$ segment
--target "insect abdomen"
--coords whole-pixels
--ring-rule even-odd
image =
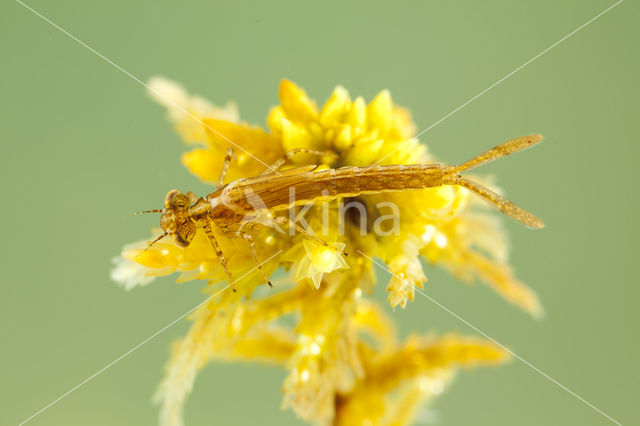
[[[378,165],[370,167],[345,167],[337,169],[328,169],[315,172],[308,170],[279,176],[274,174],[246,180],[229,191],[228,200],[236,210],[247,212],[260,206],[269,209],[286,208],[293,204],[301,204],[318,199],[355,196],[364,193],[376,193],[433,187],[445,184],[444,180],[451,166],[437,165]]]
[[[328,196],[351,196],[363,193],[375,193],[413,189],[418,189],[443,185],[444,169],[448,166],[438,165],[395,165],[383,166],[377,165],[372,167],[348,167],[337,169],[331,169],[314,173],[316,180],[323,185],[323,189],[328,192]]]

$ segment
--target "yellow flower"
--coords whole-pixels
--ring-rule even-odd
[[[304,240],[303,244],[306,254],[300,259],[295,277],[296,281],[302,280],[310,277],[316,289],[320,286],[323,275],[332,272],[337,269],[349,268],[342,254],[345,244],[343,243],[335,243],[334,245],[326,247],[318,243],[311,240]]]
[[[357,196],[360,207],[351,206],[352,199],[318,200],[310,206],[296,206],[289,217],[299,215],[315,232],[315,238],[266,225],[251,230],[259,259],[268,260],[263,267],[268,276],[279,267],[291,271],[292,284],[280,283],[268,291],[254,292],[264,284],[246,240],[226,238],[217,228],[213,231],[227,260],[229,271],[234,278],[233,291],[221,291],[226,275],[206,235],[199,229],[189,247],[180,247],[167,237],[145,250],[147,239],[124,247],[111,276],[128,289],[151,282],[155,277],[178,272],[177,281],[209,280],[205,291],[212,298],[189,317],[193,324],[187,335],[175,344],[164,380],[155,397],[161,405],[161,424],[169,426],[182,425],[182,409],[199,370],[213,360],[247,360],[279,364],[289,372],[283,386],[283,407],[292,408],[301,419],[318,424],[409,424],[419,406],[445,390],[458,367],[504,362],[505,352],[488,341],[451,335],[442,337],[415,336],[398,343],[392,321],[369,296],[376,280],[370,258],[377,257],[386,263],[392,275],[387,287],[389,304],[404,307],[427,280],[421,259],[448,269],[464,280],[482,279],[506,299],[537,316],[543,312],[534,293],[514,278],[507,261],[507,243],[497,216],[490,214],[462,187],[445,186],[421,190]],[[360,97],[352,100],[346,90],[338,86],[321,108],[300,88],[286,79],[279,87],[280,104],[270,109],[267,131],[241,122],[234,104],[221,109],[200,98],[188,95],[179,85],[156,78],[151,82],[154,98],[168,108],[169,118],[184,141],[196,147],[183,155],[182,163],[205,182],[216,182],[229,146],[234,152],[226,182],[258,175],[291,149],[304,148],[335,153],[318,158],[317,154],[301,153],[292,157],[285,167],[319,164],[321,168],[380,164],[414,164],[435,162],[425,147],[414,138],[415,128],[408,111],[393,104],[389,91],[382,91],[368,104]],[[298,321],[292,328],[277,319],[293,314]]]
[[[205,99],[198,96],[190,96],[180,85],[163,78],[157,77],[151,79],[148,84],[151,97],[167,108],[170,121],[174,123],[176,131],[180,134],[186,143],[203,143],[206,139],[206,128],[198,121],[206,117],[215,117],[219,119],[234,123],[239,122],[239,114],[236,105],[230,102],[223,108],[218,108]]]
[[[415,129],[408,112],[404,109],[393,105],[388,91],[382,91],[367,107],[363,98],[359,97],[352,102],[345,88],[337,87],[322,109],[318,110],[314,102],[309,99],[304,91],[288,80],[281,82],[279,94],[281,105],[272,109],[267,120],[269,126],[273,134],[280,139],[285,152],[297,148],[310,148],[318,150],[333,150],[340,153],[340,163],[347,165],[367,165],[372,164],[409,140]],[[400,150],[384,160],[383,164],[419,163],[426,149],[415,141],[405,150]],[[309,157],[300,156],[296,161],[301,164],[309,163]]]
[[[363,350],[362,358],[368,360],[364,364],[365,373],[350,392],[338,394],[337,409],[334,424],[338,425],[369,424],[379,425],[406,424],[411,421],[419,405],[442,393],[446,384],[450,382],[455,367],[468,367],[480,364],[497,364],[504,361],[507,357],[504,352],[495,346],[482,340],[449,335],[438,339],[431,337],[411,337],[402,345],[380,354],[372,353],[368,348]]]

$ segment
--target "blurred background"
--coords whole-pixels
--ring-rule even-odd
[[[9,1],[0,5],[1,87],[2,226],[0,306],[0,424],[17,424],[200,302],[202,282],[176,284],[172,276],[127,293],[109,279],[110,261],[125,243],[147,237],[157,217],[127,215],[133,211],[160,207],[165,193],[173,187],[205,194],[210,189],[190,175],[178,160],[185,149],[165,119],[165,111],[153,102],[138,83],[19,4]],[[632,266],[638,255],[637,159],[640,154],[637,126],[640,65],[637,2],[627,0],[420,137],[441,160],[454,164],[508,139],[533,132],[543,133],[547,140],[537,148],[487,166],[510,198],[543,218],[548,228],[535,232],[509,221],[513,264],[519,277],[538,292],[547,313],[539,322],[503,301],[484,285],[467,286],[440,270],[428,267],[427,294],[623,424],[637,424],[638,336],[638,274]],[[31,0],[27,4],[143,81],[160,74],[219,104],[235,99],[245,120],[263,126],[268,109],[277,102],[277,85],[285,76],[305,88],[311,97],[323,103],[337,83],[369,100],[380,90],[389,88],[396,103],[410,108],[419,131],[429,126],[614,3],[606,0],[570,1],[343,2],[175,2],[51,2]],[[417,419],[423,424],[462,425],[614,424],[598,412],[515,358],[506,366],[461,373],[451,388]],[[150,401],[168,357],[170,343],[185,333],[189,323],[184,319],[29,422],[33,425],[156,425],[157,410]],[[290,411],[279,411],[284,370],[250,364],[212,365],[202,372],[186,408],[186,425],[301,424]],[[418,294],[416,300],[393,314],[402,333],[433,330],[475,334],[469,327]],[[384,301],[384,273],[374,295]]]

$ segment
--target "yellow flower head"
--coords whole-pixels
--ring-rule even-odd
[[[128,289],[151,282],[155,277],[178,272],[177,281],[208,280],[211,299],[191,315],[193,326],[185,338],[175,345],[165,378],[156,395],[163,425],[181,425],[184,400],[191,390],[198,370],[214,359],[259,361],[281,365],[289,371],[283,386],[283,406],[292,408],[301,419],[320,424],[409,424],[419,405],[442,392],[459,366],[499,363],[507,359],[504,351],[487,341],[456,336],[410,338],[404,342],[397,341],[392,321],[370,297],[375,281],[371,259],[376,257],[386,264],[392,274],[387,287],[389,305],[404,307],[427,282],[423,261],[444,267],[465,280],[482,279],[507,300],[536,315],[542,314],[535,294],[514,278],[507,262],[507,244],[498,220],[481,207],[465,188],[450,185],[420,190],[319,200],[309,205],[291,205],[289,217],[300,218],[315,232],[301,233],[274,224],[274,212],[261,213],[262,226],[248,228],[267,275],[280,267],[291,272],[292,285],[276,282],[275,289],[255,290],[264,284],[247,241],[230,238],[219,229],[212,229],[226,259],[229,273],[237,278],[228,292],[215,283],[225,280],[227,275],[205,233],[199,228],[189,246],[181,247],[167,237],[145,250],[147,240],[125,246],[111,275]],[[326,154],[304,152],[288,157],[283,169],[314,165],[319,169],[379,164],[421,164],[434,162],[427,149],[414,138],[415,128],[408,111],[393,104],[389,91],[381,91],[368,105],[361,96],[352,100],[346,90],[338,86],[321,108],[300,88],[286,79],[279,86],[280,103],[269,111],[266,130],[242,122],[233,103],[221,109],[166,80],[154,79],[150,84],[159,94],[154,97],[169,109],[169,118],[185,142],[195,147],[181,157],[184,165],[204,182],[216,183],[228,148],[234,152],[225,182],[257,176],[292,150],[302,148]],[[297,322],[292,328],[277,319],[293,314]]]
[[[361,96],[352,101],[344,88],[337,87],[322,109],[318,110],[315,103],[309,99],[304,91],[288,80],[283,80],[279,92],[281,104],[272,109],[267,120],[272,133],[281,139],[285,152],[297,148],[310,148],[318,150],[330,149],[340,153],[340,163],[347,165],[367,165],[372,164],[409,140],[413,134],[415,129],[408,112],[404,109],[393,105],[389,91],[382,91],[368,106]],[[389,164],[418,163],[421,155],[425,150],[424,146],[417,149],[414,142],[412,149],[400,150],[384,160]],[[299,158],[301,164],[309,159]]]

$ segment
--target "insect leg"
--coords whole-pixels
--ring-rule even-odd
[[[218,243],[213,234],[211,227],[211,225],[208,225],[203,228],[207,236],[211,243],[223,269],[229,280],[229,283],[233,283],[233,278],[228,269],[227,262],[225,257]]]
[[[269,168],[264,171],[261,175],[266,175],[278,170],[289,160],[296,155],[301,153],[310,154],[316,155],[321,157],[324,156],[329,156],[335,158],[339,156],[332,151],[322,151],[305,148],[294,148],[286,153],[284,156],[272,164]]]
[[[231,147],[229,147],[227,151],[224,159],[223,164],[218,181],[218,187],[223,186],[224,182],[227,172],[228,171],[231,159],[232,159],[233,151]]]
[[[231,235],[244,239],[249,243],[253,257],[257,264],[257,268],[259,269],[263,276],[265,281],[270,287],[274,287],[272,283],[266,274],[263,268],[261,263],[258,258],[254,240],[252,235],[248,233],[240,231],[238,231]]]

